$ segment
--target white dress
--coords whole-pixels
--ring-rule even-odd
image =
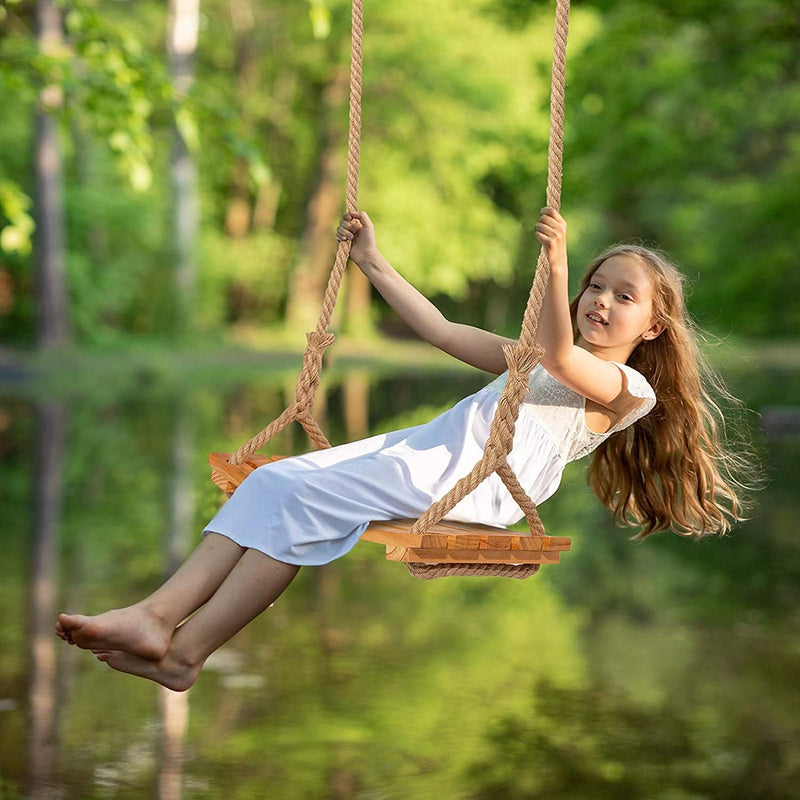
[[[242,546],[259,550],[278,560],[297,565],[321,565],[342,556],[355,546],[370,521],[417,517],[473,468],[481,458],[497,403],[507,377],[507,372],[428,423],[264,465],[250,474],[204,530],[227,536]],[[650,411],[657,399],[643,375],[620,363],[630,393],[641,401],[630,413],[604,434],[591,431],[585,423],[585,398],[561,384],[539,364],[531,374],[528,393],[521,406],[509,463],[530,497],[537,505],[552,495],[558,487],[565,464],[590,452],[610,435],[630,425]],[[524,516],[497,474],[492,475],[455,506],[445,519],[506,527]]]

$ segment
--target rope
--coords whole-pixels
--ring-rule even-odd
[[[240,464],[294,420],[299,422],[318,449],[330,448],[330,443],[313,416],[313,402],[318,386],[324,352],[336,339],[328,330],[349,257],[350,241],[339,242],[334,264],[328,281],[315,331],[307,333],[307,347],[303,357],[302,367],[296,383],[294,398],[281,415],[239,448],[231,457],[231,463]],[[358,185],[360,154],[363,57],[363,0],[352,0],[350,91],[346,199],[347,212],[358,211]]]
[[[429,580],[440,577],[464,576],[469,577],[502,577],[524,579],[534,575],[539,569],[541,565],[537,564],[435,564],[415,563],[411,562],[406,565],[410,574],[417,579]]]
[[[501,395],[491,425],[483,457],[468,474],[460,479],[450,491],[432,505],[409,529],[410,534],[422,534],[443,519],[459,501],[469,494],[504,462],[513,442],[517,413],[521,402],[528,390],[528,376],[541,353],[541,347],[537,351],[533,348],[523,349],[518,345],[504,346],[504,351],[509,370],[509,374],[505,389]],[[525,494],[523,512],[536,514],[535,506]]]
[[[527,391],[530,373],[543,356],[543,350],[536,342],[538,319],[550,271],[550,266],[542,247],[539,256],[534,279],[526,308],[518,344],[505,350],[509,371],[509,377],[501,395],[482,458],[468,475],[457,482],[448,493],[430,507],[409,530],[413,533],[421,534],[440,521],[457,503],[471,492],[490,475],[497,471],[524,512],[532,535],[542,535],[544,530],[534,503],[525,493],[508,465],[507,457],[512,448],[514,429],[520,405]],[[548,152],[547,204],[556,208],[560,207],[562,170],[566,49],[569,18],[569,0],[557,0],[551,84],[550,142]]]
[[[551,80],[550,115],[550,126],[548,156],[548,177],[546,195],[547,205],[557,209],[560,207],[563,167],[563,155],[564,103],[566,76],[566,51],[569,23],[569,0],[557,0],[554,30],[554,41]],[[550,273],[550,266],[543,248],[539,255],[534,279],[523,318],[520,343],[528,345],[535,343],[540,311]]]
[[[423,533],[449,513],[455,505],[490,475],[497,472],[525,515],[532,535],[544,535],[544,529],[534,503],[521,486],[508,461],[520,406],[527,392],[530,373],[543,356],[543,349],[535,342],[541,307],[551,270],[543,248],[539,255],[517,345],[504,349],[510,375],[500,397],[482,460],[443,497],[429,508],[411,527],[410,533]],[[312,409],[325,349],[333,343],[335,337],[328,330],[350,251],[350,241],[339,243],[315,332],[307,334],[308,342],[292,402],[280,416],[236,451],[230,460],[235,464],[241,463],[292,421],[298,421],[318,448],[328,448],[330,444],[313,416]],[[557,0],[555,22],[550,107],[550,131],[546,201],[549,206],[559,209],[561,196],[566,49],[569,20],[569,0]],[[346,208],[349,213],[358,210],[358,180],[360,149],[363,43],[363,0],[352,0],[350,103]],[[406,564],[413,576],[427,579],[448,575],[488,575],[525,578],[535,573],[540,565],[474,564]]]

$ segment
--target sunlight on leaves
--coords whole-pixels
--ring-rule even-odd
[[[331,26],[330,11],[324,0],[309,0],[309,17],[312,25],[313,33],[315,39],[326,39],[330,34]]]
[[[183,140],[190,152],[197,153],[200,149],[201,143],[196,118],[186,106],[182,106],[176,111],[175,118],[176,126]]]
[[[17,185],[9,180],[0,181],[0,211],[10,222],[0,232],[0,249],[8,253],[16,252],[21,255],[28,255],[32,248],[32,236],[35,229],[35,220],[28,212],[32,205],[32,200]]]

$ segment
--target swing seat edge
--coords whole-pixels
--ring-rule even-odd
[[[571,549],[570,537],[538,536],[477,523],[459,523],[443,520],[433,526],[423,534],[408,533],[415,521],[410,519],[374,520],[360,536],[363,541],[382,544],[386,547],[387,560],[426,564],[545,564],[559,563],[560,553]],[[208,459],[212,481],[230,497],[243,480],[255,469],[287,457],[282,455],[266,456],[254,454],[239,464],[230,463],[231,453],[211,452]]]

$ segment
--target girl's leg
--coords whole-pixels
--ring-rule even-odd
[[[144,658],[159,659],[166,653],[173,632],[178,624],[207,601],[222,583],[246,550],[227,537],[217,534],[208,534],[175,573],[158,589],[139,603],[122,609],[115,609],[96,616],[61,614],[56,625],[56,633],[62,639],[85,649],[98,650],[121,650]]]
[[[115,650],[98,653],[97,658],[117,670],[151,679],[172,690],[183,691],[189,688],[194,682],[208,656],[264,610],[283,592],[298,572],[299,567],[276,560],[256,550],[248,549],[209,601],[193,616],[175,631],[165,655],[157,661]]]

